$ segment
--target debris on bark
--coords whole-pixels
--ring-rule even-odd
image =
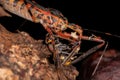
[[[24,32],[12,33],[8,31],[1,25],[0,26],[0,80],[76,80],[77,75],[78,77],[78,72],[75,67],[71,66],[69,66],[57,68],[56,67],[55,65],[50,63],[49,58],[48,60],[49,56],[53,53],[49,52],[49,51],[47,47],[43,42],[42,40],[34,40],[28,33]]]

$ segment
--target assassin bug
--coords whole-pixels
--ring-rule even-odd
[[[62,13],[54,9],[49,8],[45,8],[41,6],[34,1],[26,0],[0,0],[0,4],[2,5],[4,9],[10,12],[26,19],[36,23],[41,23],[45,29],[48,33],[46,36],[46,42],[49,48],[53,53],[53,58],[55,62],[59,65],[68,65],[73,64],[84,58],[97,50],[102,47],[105,43],[105,41],[100,38],[99,38],[95,36],[84,36],[83,33],[83,29],[79,26],[78,25],[69,23],[67,19],[62,15]],[[75,56],[80,50],[80,48],[82,40],[87,40],[100,43],[100,44],[92,48],[86,52],[82,54],[76,58],[76,56]]]

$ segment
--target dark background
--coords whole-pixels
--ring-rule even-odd
[[[120,15],[118,2],[108,1],[107,2],[103,1],[90,1],[72,0],[34,0],[37,2],[42,6],[43,6],[47,8],[53,8],[60,11],[66,17],[70,23],[74,23],[79,25],[82,26],[83,29],[88,28],[86,29],[92,30],[90,29],[94,30],[111,33],[112,34],[120,35],[119,28],[120,24],[119,23],[120,19]],[[43,27],[40,27],[43,25],[33,23],[29,21],[25,21],[25,19],[23,19],[17,16],[12,14],[13,18],[0,18],[1,19],[0,22],[4,25],[5,25],[7,29],[13,32],[17,31],[15,30],[25,31],[27,32],[36,39],[41,39],[45,38],[45,34],[46,32]],[[84,31],[84,33],[88,33],[89,35],[94,34],[97,36],[101,36],[104,39],[109,42],[109,47],[111,48],[115,48],[119,50],[120,38],[119,38],[112,36],[106,35],[102,33],[98,33],[92,32]],[[9,26],[11,25],[12,27]]]

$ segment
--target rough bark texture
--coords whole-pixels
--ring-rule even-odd
[[[35,40],[29,36],[30,35],[24,32],[14,33],[12,33],[8,31],[1,25],[0,26],[0,80],[75,80],[78,75],[78,73],[75,67],[71,66],[61,67],[56,69],[55,65],[54,64],[50,64],[48,58],[51,54],[48,49],[46,45],[44,45],[42,40]]]

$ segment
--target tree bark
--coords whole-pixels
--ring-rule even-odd
[[[44,45],[42,40],[36,40],[31,37],[28,33],[24,32],[12,33],[8,31],[1,25],[0,26],[0,80],[76,80],[77,75],[78,77],[78,72],[75,67],[71,66],[66,66],[58,68],[53,64],[51,64],[48,58],[52,53],[50,52],[45,44]]]

